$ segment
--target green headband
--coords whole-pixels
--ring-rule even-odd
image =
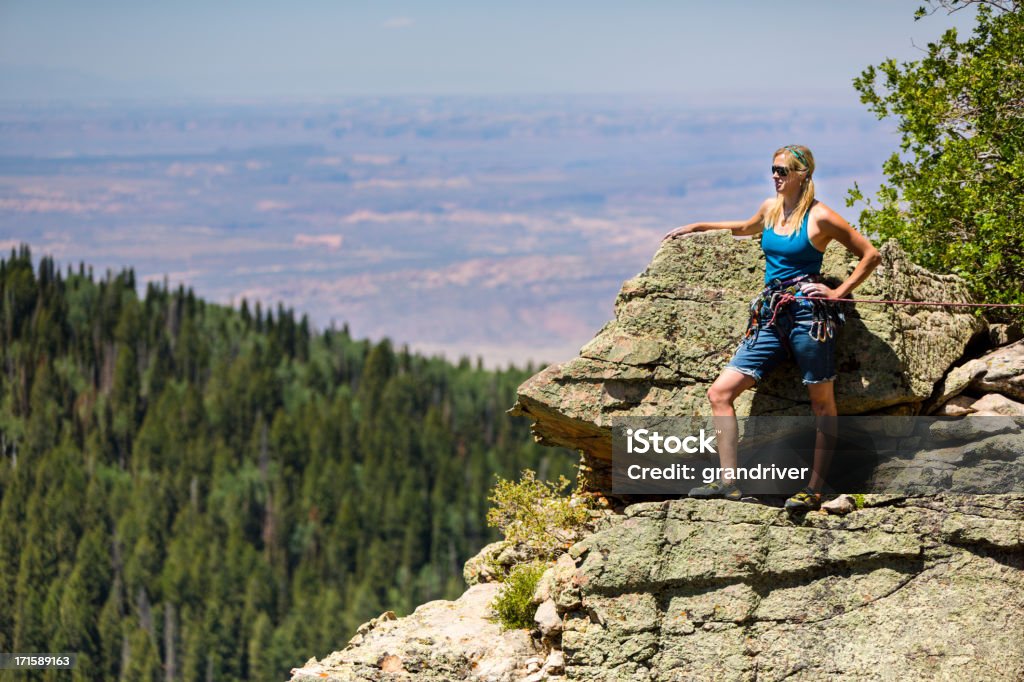
[[[803,154],[793,145],[789,145],[784,148],[792,153],[805,167],[805,168],[809,168],[810,165]]]

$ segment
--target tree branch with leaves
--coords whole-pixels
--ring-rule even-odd
[[[928,44],[920,61],[899,63],[891,59],[865,69],[853,82],[863,101],[879,118],[896,118],[901,138],[900,148],[883,165],[886,181],[871,200],[856,186],[848,193],[847,206],[864,203],[859,222],[864,232],[880,238],[895,238],[917,262],[934,270],[959,274],[969,283],[977,299],[999,303],[1024,303],[1024,12],[1016,0],[936,0],[917,10],[917,20],[944,8],[949,14],[973,5],[977,10],[977,22],[970,38],[961,41],[956,29],[947,30],[937,41]],[[1024,311],[1003,309],[991,315],[992,319],[1024,321]]]

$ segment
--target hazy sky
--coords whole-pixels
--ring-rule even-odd
[[[904,60],[919,57],[921,47],[950,25],[971,26],[969,11],[913,21],[913,12],[924,0],[779,0],[772,2],[729,0],[536,1],[496,2],[437,0],[430,2],[353,1],[179,0],[0,0],[0,98],[67,96],[224,96],[228,97],[327,96],[347,94],[656,92],[687,94],[714,91],[740,95],[755,90],[783,95],[811,91],[835,91],[855,102],[849,83],[860,70],[889,56]]]

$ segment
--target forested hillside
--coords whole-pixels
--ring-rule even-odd
[[[0,652],[78,652],[75,679],[175,680],[284,679],[291,664],[341,647],[359,623],[389,608],[404,614],[425,601],[462,593],[461,563],[497,535],[484,521],[493,476],[513,477],[525,466],[552,477],[575,470],[573,456],[533,444],[526,422],[503,414],[530,370],[487,371],[465,359],[457,365],[349,337],[346,329],[315,333],[289,310],[234,309],[204,302],[188,290],[150,284],[140,300],[132,270],[97,279],[83,266],[62,273],[48,257],[34,266],[25,246],[0,264]],[[67,679],[67,671],[18,673],[18,679]]]

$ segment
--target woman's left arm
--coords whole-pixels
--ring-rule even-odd
[[[851,253],[861,259],[850,276],[833,290],[821,283],[803,285],[802,292],[814,296],[825,296],[829,298],[844,298],[866,279],[881,261],[880,253],[867,238],[855,230],[840,216],[827,206],[820,205],[817,224],[823,233],[839,242]]]

